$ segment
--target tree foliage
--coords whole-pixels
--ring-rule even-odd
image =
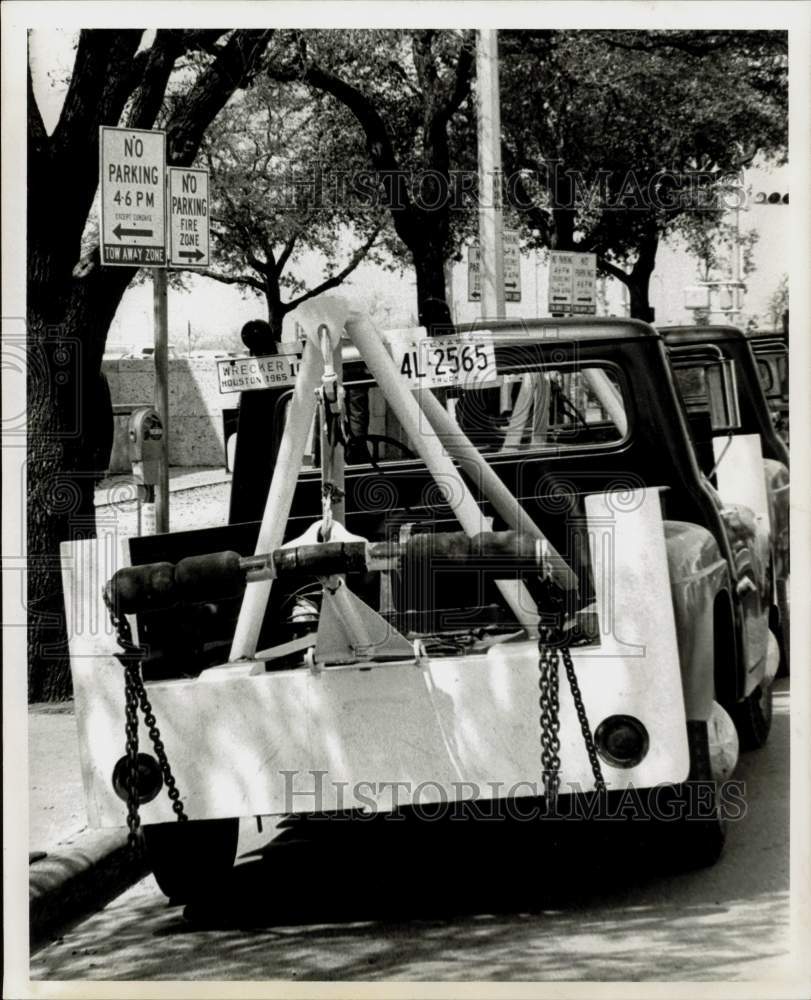
[[[371,175],[363,171],[346,193],[360,204],[377,204],[390,213],[393,228],[416,272],[419,321],[429,328],[450,323],[444,283],[444,262],[457,253],[461,239],[470,231],[475,205],[467,180],[475,176],[475,128],[469,100],[474,67],[474,40],[472,32],[425,30],[376,30],[294,31],[279,33],[268,73],[277,81],[297,81],[339,103],[352,115],[363,136]]]
[[[502,33],[502,115],[506,169],[514,175],[513,200],[531,244],[596,252],[601,270],[628,284],[634,315],[649,318],[648,287],[660,239],[682,227],[702,228],[710,239],[731,203],[721,196],[759,156],[781,158],[785,153],[787,138],[787,40],[785,32],[691,31],[562,31]]]
[[[340,284],[367,255],[381,265],[384,259],[372,251],[376,243],[381,243],[386,216],[378,207],[353,207],[342,190],[348,179],[366,167],[365,149],[353,121],[344,108],[296,83],[280,84],[265,77],[235,99],[216,119],[203,142],[203,157],[211,169],[213,265],[207,276],[259,292],[265,297],[271,326],[279,337],[284,316],[305,301]],[[323,278],[308,289],[296,268],[305,253],[318,253],[323,263]]]

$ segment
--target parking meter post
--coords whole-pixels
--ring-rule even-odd
[[[138,535],[156,534],[155,489],[160,477],[163,435],[163,429],[159,416],[153,407],[144,405],[135,407],[130,414],[128,425],[128,453],[133,475],[138,485],[137,528]]]
[[[152,268],[153,287],[154,358],[155,374],[154,404],[161,421],[163,429],[160,453],[160,469],[156,492],[156,528],[159,533],[169,532],[169,421],[167,284],[165,268]]]

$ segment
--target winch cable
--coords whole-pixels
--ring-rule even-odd
[[[138,787],[139,750],[138,723],[138,708],[142,712],[160,769],[162,780],[179,823],[188,821],[157,724],[156,719],[143,682],[142,673],[143,651],[133,643],[131,629],[126,616],[117,612],[110,595],[109,586],[103,588],[103,598],[109,614],[121,652],[114,654],[124,668],[125,686],[125,751],[126,765],[125,780],[127,811],[128,847],[135,856],[141,853],[143,843],[139,812],[141,799]]]
[[[332,529],[332,504],[343,499],[344,494],[335,481],[335,448],[345,446],[345,437],[342,424],[344,391],[325,351],[324,366],[320,388],[317,393],[319,421],[323,430],[323,445],[321,458],[322,478],[321,494],[322,504],[322,525],[318,537],[323,541],[329,541]],[[326,327],[319,327],[319,335],[324,335]]]

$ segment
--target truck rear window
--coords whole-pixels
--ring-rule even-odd
[[[541,367],[500,376],[497,384],[469,390],[458,388],[432,390],[458,422],[463,432],[483,454],[521,454],[552,449],[589,448],[619,444],[628,436],[627,406],[618,373],[611,366],[594,365],[575,369]],[[412,460],[417,452],[378,387],[371,381],[349,382],[345,384],[347,423],[352,438],[373,436],[376,462]],[[313,426],[307,464],[316,469],[320,465],[318,435]],[[346,454],[348,466],[368,463],[367,450],[354,452],[351,440]]]

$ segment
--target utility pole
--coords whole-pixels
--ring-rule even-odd
[[[503,318],[505,314],[502,216],[501,165],[501,131],[497,31],[493,29],[479,29],[476,54],[477,80],[480,266],[481,314],[483,319]]]
[[[154,360],[155,372],[154,405],[162,423],[163,431],[161,441],[161,457],[156,495],[156,529],[159,534],[169,532],[169,403],[167,277],[165,268],[153,268],[153,283]]]

